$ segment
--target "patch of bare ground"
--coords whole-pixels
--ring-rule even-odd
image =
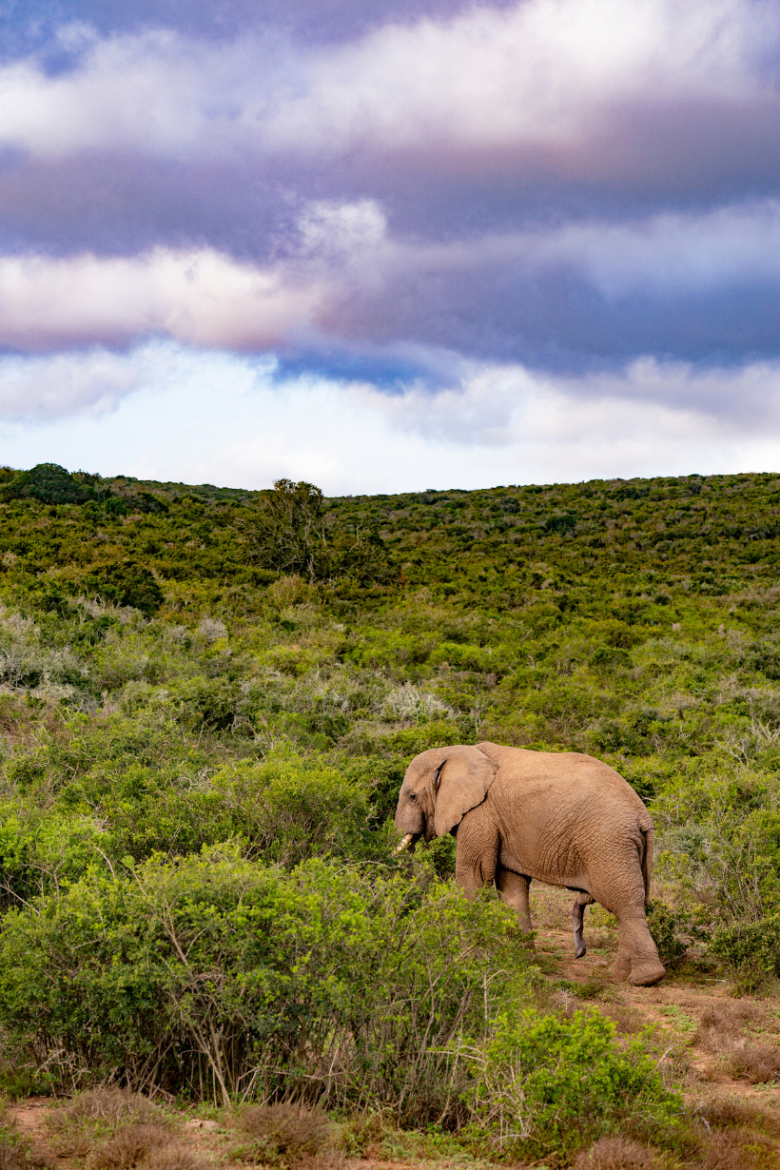
[[[43,1131],[43,1120],[50,1108],[50,1101],[40,1097],[31,1097],[26,1101],[17,1102],[6,1109],[3,1122],[17,1131],[23,1142],[28,1142],[29,1155],[37,1164],[50,1166],[56,1164],[56,1156],[50,1148]],[[1,1170],[13,1170],[12,1165],[3,1162]]]
[[[713,1170],[776,1170],[780,1163],[780,1002],[779,998],[734,997],[734,990],[726,980],[686,970],[669,972],[661,984],[651,988],[637,988],[610,980],[609,968],[617,949],[617,934],[603,910],[586,911],[585,940],[589,952],[580,960],[575,959],[569,922],[573,897],[569,892],[533,884],[532,899],[537,951],[551,987],[565,985],[552,995],[568,1014],[587,1005],[613,1019],[619,1033],[629,1035],[651,1025],[673,1054],[675,1072],[682,1077],[685,1098],[696,1118],[701,1142],[682,1164]],[[579,1157],[575,1170],[618,1168],[649,1170],[668,1165],[655,1153],[639,1146],[630,1152],[606,1139]]]

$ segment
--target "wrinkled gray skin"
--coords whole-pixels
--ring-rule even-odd
[[[666,973],[646,923],[645,907],[648,903],[654,834],[651,818],[641,799],[618,773],[598,760],[583,754],[534,752],[484,742],[474,746],[454,746],[422,752],[409,764],[400,793],[394,824],[402,834],[411,834],[412,846],[423,836],[427,842],[450,831],[457,838],[456,879],[469,895],[493,880],[506,903],[516,910],[523,930],[532,931],[528,891],[532,878],[577,892],[572,915],[577,958],[586,953],[582,933],[585,906],[597,902],[615,915],[619,930],[619,950],[611,971],[612,976],[636,985],[656,984]]]

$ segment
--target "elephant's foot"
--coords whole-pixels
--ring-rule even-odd
[[[651,986],[658,983],[665,976],[665,969],[658,959],[652,958],[648,959],[634,959],[630,964],[630,974],[627,979],[629,983],[636,986]]]
[[[609,970],[609,975],[613,980],[625,982],[630,978],[632,970],[632,965],[630,957],[619,953]]]

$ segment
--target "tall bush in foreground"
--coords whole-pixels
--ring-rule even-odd
[[[536,978],[512,916],[491,892],[469,902],[457,887],[439,882],[422,866],[414,876],[313,859],[290,871],[240,857],[232,846],[173,861],[160,857],[114,876],[94,870],[66,891],[6,916],[0,940],[0,1032],[6,1036],[6,1058],[43,1085],[65,1089],[111,1079],[134,1089],[156,1090],[229,1104],[236,1101],[297,1099],[355,1110],[390,1110],[401,1125],[439,1124],[458,1129],[472,1119],[492,1142],[526,1153],[569,1151],[582,1139],[614,1131],[619,1122],[668,1122],[677,1107],[639,1041],[622,1047],[610,1023],[589,1014],[566,1021],[532,1011]]]
[[[221,1100],[301,1094],[333,1103],[392,1106],[402,1120],[454,1117],[458,1101],[448,1080],[448,1046],[456,1034],[483,1030],[490,981],[524,966],[525,953],[516,945],[514,922],[500,903],[487,897],[469,905],[459,890],[439,884],[371,874],[356,867],[311,860],[290,873],[242,858],[229,848],[171,862],[158,857],[125,876],[92,872],[60,897],[41,898],[35,908],[7,914],[0,940],[0,1023],[17,1058],[62,1087],[114,1076],[135,1089],[153,1087]]]

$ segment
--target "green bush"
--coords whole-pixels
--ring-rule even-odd
[[[331,855],[358,860],[370,855],[385,857],[390,853],[391,837],[383,830],[371,828],[367,785],[347,780],[337,769],[326,768],[291,757],[280,757],[261,764],[230,765],[217,772],[210,782],[210,791],[203,800],[229,814],[232,832],[245,841],[248,853],[291,868],[307,858]]]
[[[688,944],[683,936],[690,925],[686,915],[676,912],[662,902],[655,901],[647,911],[647,920],[651,935],[656,944],[661,962],[668,968],[674,967],[684,959],[689,949]]]
[[[768,975],[780,978],[780,915],[775,915],[756,922],[743,923],[717,929],[709,948],[712,955],[737,973],[749,967]]]
[[[526,953],[517,945],[514,918],[493,895],[469,903],[460,891],[424,876],[412,885],[403,876],[383,877],[333,863],[309,861],[292,873],[240,859],[234,848],[171,862],[157,857],[127,876],[92,872],[60,896],[39,899],[34,908],[7,913],[0,938],[0,1024],[17,1066],[41,1070],[40,1082],[57,1088],[112,1077],[134,1087],[143,1084],[175,1093],[213,1094],[226,1105],[230,1099],[305,1094],[332,1104],[370,1104],[392,1110],[406,1124],[457,1115],[458,1102],[449,1071],[453,1036],[484,1029],[490,980],[522,990]]]
[[[521,1015],[499,1015],[492,1035],[481,1045],[457,1050],[467,1063],[472,1077],[465,1095],[478,1132],[486,1131],[492,1147],[511,1157],[538,1159],[553,1154],[565,1157],[605,1135],[628,1132],[657,1138],[659,1129],[667,1138],[678,1127],[683,1108],[682,1096],[666,1086],[644,1037],[619,1043],[614,1023],[598,1013],[577,1012],[568,1020],[529,1011]]]
[[[64,468],[54,463],[42,463],[27,471],[19,472],[0,489],[3,499],[31,498],[47,504],[81,504],[96,499],[95,489],[89,484],[81,482]]]
[[[164,599],[162,588],[152,572],[144,565],[131,558],[119,562],[107,563],[98,567],[79,581],[79,588],[85,592],[96,594],[106,601],[122,606],[128,606],[139,610],[147,617],[153,616],[159,609]]]

